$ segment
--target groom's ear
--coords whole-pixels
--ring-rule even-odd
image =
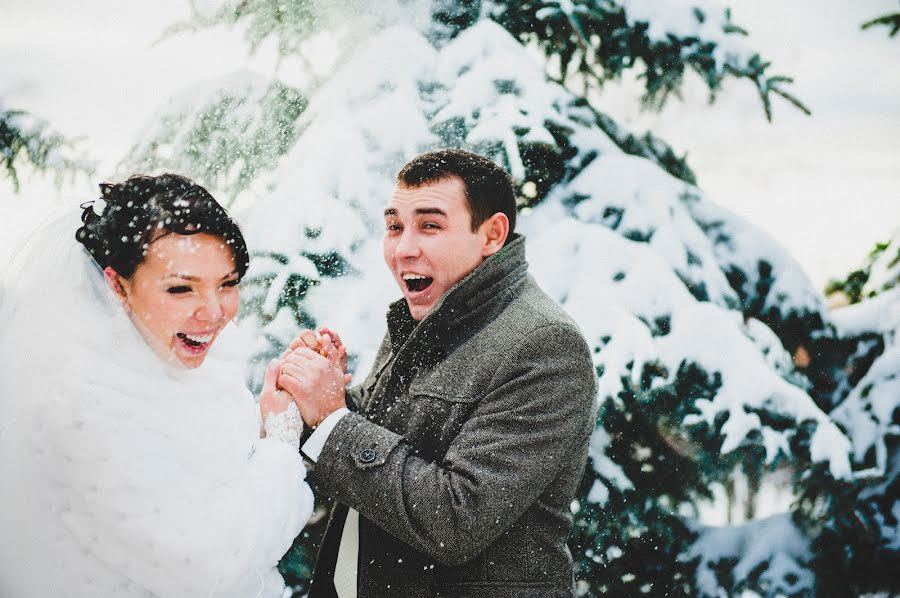
[[[510,226],[508,216],[501,212],[494,214],[482,223],[479,227],[478,231],[481,236],[482,248],[482,257],[488,257],[502,249],[509,235],[509,230]]]
[[[105,280],[110,289],[122,300],[124,305],[128,308],[128,298],[126,289],[127,283],[111,266],[107,266],[103,271]]]

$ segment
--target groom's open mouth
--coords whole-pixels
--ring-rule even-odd
[[[178,338],[179,342],[188,352],[196,354],[204,352],[209,346],[215,335],[214,333],[197,334],[177,333],[176,336]]]
[[[401,276],[409,292],[416,293],[426,290],[433,282],[433,278],[417,274],[408,273]]]

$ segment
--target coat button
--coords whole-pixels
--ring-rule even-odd
[[[360,462],[366,464],[373,463],[376,459],[376,450],[368,448],[360,452],[358,457]]]

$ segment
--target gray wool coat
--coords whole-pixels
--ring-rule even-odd
[[[348,505],[360,513],[358,597],[559,598],[572,596],[572,557],[565,543],[572,524],[570,505],[585,467],[589,438],[596,419],[596,379],[588,347],[576,324],[539,288],[527,271],[523,237],[517,237],[445,294],[432,311],[420,322],[412,320],[404,300],[390,306],[387,333],[369,377],[348,393],[360,410],[343,417],[326,441],[311,475],[318,491],[337,500],[320,552],[310,598],[332,598],[334,565]]]

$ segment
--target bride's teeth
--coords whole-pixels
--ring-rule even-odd
[[[203,344],[207,343],[211,341],[214,335],[210,334],[199,336],[184,334],[185,338],[191,341],[196,343]]]

